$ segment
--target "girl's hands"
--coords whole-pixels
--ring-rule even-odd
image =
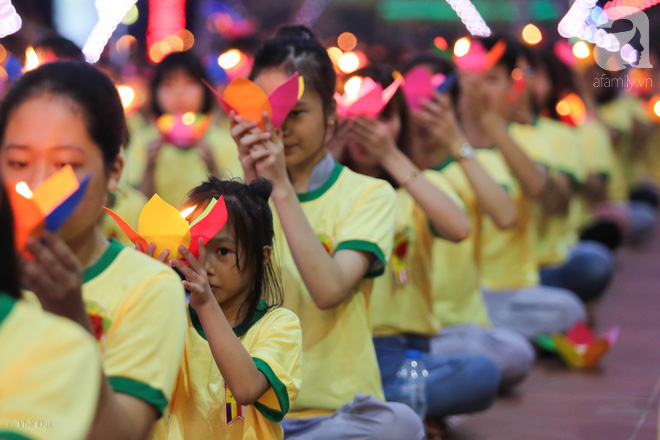
[[[423,108],[413,114],[417,124],[427,132],[433,143],[446,146],[455,154],[460,147],[466,142],[464,134],[458,122],[452,105],[449,96],[441,94],[436,92],[431,99],[422,101]]]
[[[386,124],[378,120],[368,118],[360,114],[350,121],[349,139],[354,142],[358,143],[366,149],[370,155],[380,162],[391,153],[397,150],[396,143],[391,134]]]
[[[48,231],[44,231],[41,241],[31,238],[27,239],[26,248],[34,259],[22,259],[22,282],[30,290],[36,294],[45,310],[64,316],[69,316],[69,311],[74,310],[83,303],[82,299],[83,269],[77,258],[63,240]]]
[[[182,255],[188,264],[188,267],[180,260],[172,260],[174,266],[179,269],[186,279],[182,282],[185,289],[191,292],[190,301],[190,305],[197,310],[212,301],[217,301],[214,296],[209,284],[207,272],[204,262],[206,261],[206,254],[205,245],[201,237],[198,242],[199,256],[197,259],[185,246],[179,246],[178,250]]]
[[[151,142],[147,146],[147,168],[146,166],[147,171],[153,171],[154,169],[159,155],[162,150],[164,144],[164,140],[161,136]]]
[[[258,177],[255,168],[255,162],[249,154],[251,150],[262,150],[265,148],[262,143],[272,135],[268,132],[264,132],[257,128],[257,122],[246,120],[232,111],[230,114],[230,134],[237,144],[239,152],[239,159],[242,165],[244,172],[244,179],[247,184]]]
[[[168,258],[170,253],[169,249],[165,249],[157,258],[154,254],[156,248],[156,244],[152,242],[148,246],[144,251],[141,249],[141,245],[138,243],[135,244],[135,249],[140,252],[142,252],[151,257],[167,265]]]
[[[286,168],[284,149],[284,145],[281,138],[276,132],[267,113],[263,112],[263,123],[266,128],[262,142],[250,149],[249,154],[255,165],[255,170],[258,177],[262,177],[272,181],[274,187],[274,191],[287,185],[290,183]]]

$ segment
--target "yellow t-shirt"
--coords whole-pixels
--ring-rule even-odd
[[[162,415],[173,392],[183,350],[186,323],[184,290],[179,277],[172,269],[154,259],[134,250],[125,247],[113,240],[106,251],[98,261],[84,271],[83,297],[97,337],[104,372],[115,392],[131,395],[151,405]],[[32,292],[26,292],[27,297],[38,304],[36,297]]]
[[[610,191],[612,199],[618,201],[624,201],[628,199],[629,189],[642,179],[644,165],[642,161],[643,156],[635,155],[633,150],[640,146],[633,146],[633,130],[635,121],[647,124],[649,120],[645,113],[640,100],[629,95],[625,94],[599,106],[598,114],[602,121],[610,128],[615,130],[619,133],[618,140],[613,146],[613,155],[614,162],[613,179],[621,177],[621,182],[614,180],[611,185]]]
[[[569,250],[579,240],[574,218],[577,209],[576,198],[572,196],[569,206],[569,211],[565,216],[547,215],[538,203],[534,204],[534,221],[536,228],[536,234],[535,253],[538,266],[542,267],[558,264],[566,260]],[[586,180],[586,170],[582,160],[582,148],[580,136],[576,130],[563,123],[542,116],[537,122],[536,126],[546,139],[550,140],[556,163],[556,167],[554,171],[568,177],[575,192]]]
[[[209,172],[197,148],[178,148],[171,144],[166,143],[162,148],[157,159],[157,163],[154,173],[155,191],[163,200],[178,208],[189,191],[206,180]],[[219,170],[226,177],[243,177],[242,167],[238,158],[238,149],[228,130],[217,126],[211,126],[203,138],[210,147]],[[150,142],[161,136],[153,123],[142,130],[132,134],[132,140],[126,151],[126,163],[124,172],[128,183],[137,189],[141,184],[147,163],[147,148]]]
[[[444,273],[452,269],[445,264],[434,264],[432,250],[436,238],[428,218],[422,209],[406,189],[400,187],[396,192],[396,225],[393,250],[385,274],[375,280],[371,308],[371,316],[375,336],[390,336],[411,333],[431,337],[437,334],[442,323],[434,312],[434,301],[432,287],[432,280],[434,273],[440,272]],[[463,203],[450,185],[436,170],[425,170],[424,176],[454,200],[459,206],[463,207]]]
[[[615,177],[613,173],[612,145],[607,127],[596,119],[590,118],[577,128],[582,144],[582,161],[588,175],[593,175],[598,176],[607,180],[609,186],[616,185],[621,185],[622,176],[617,176],[619,183],[615,182]],[[576,194],[575,225],[576,229],[581,229],[589,224],[593,217],[593,207],[581,193]]]
[[[184,355],[175,390],[169,409],[168,439],[231,439],[258,440],[283,439],[283,433],[280,422],[297,397],[302,378],[302,335],[299,321],[295,314],[283,308],[269,309],[262,300],[248,327],[234,328],[234,332],[253,359],[258,369],[266,376],[272,387],[252,405],[241,407],[237,405],[223,379],[209,347],[204,330],[194,309],[189,307],[189,318]]]
[[[101,381],[101,368],[99,356],[94,339],[79,326],[65,319],[44,312],[22,301],[17,301],[5,294],[0,292],[0,439],[71,440],[85,439],[95,416]]]
[[[650,178],[655,185],[660,185],[660,126],[656,125],[650,136],[646,146],[645,161],[645,175]]]
[[[481,249],[482,253],[483,274],[482,281],[485,287],[491,290],[501,290],[518,289],[533,286],[539,284],[539,277],[534,253],[535,235],[535,227],[532,217],[532,203],[525,198],[517,182],[515,182],[510,193],[516,203],[518,215],[518,223],[514,227],[504,230],[499,229],[490,218],[484,217]],[[542,165],[551,171],[555,166],[555,161],[550,143],[534,125],[514,124],[509,125],[509,131],[513,139],[529,156],[533,161]],[[501,153],[497,151],[501,164],[507,166]]]
[[[433,289],[436,315],[443,325],[450,326],[470,323],[490,327],[491,323],[481,290],[481,265],[483,224],[486,217],[469,182],[460,165],[451,158],[436,167],[453,187],[464,203],[472,228],[470,236],[459,244],[443,240],[435,240],[433,254],[435,270],[433,274]],[[516,184],[497,150],[493,148],[480,148],[475,151],[477,160],[496,182],[510,193]]]
[[[298,315],[303,331],[303,387],[288,417],[313,417],[332,414],[335,410],[352,400],[356,393],[369,394],[384,400],[379,370],[372,340],[369,305],[374,280],[366,279],[338,306],[330,310],[320,310],[312,300],[293,259],[278,217],[274,215],[276,252],[279,258],[285,295],[284,306]],[[337,163],[327,181],[319,189],[297,195],[309,223],[319,238],[320,242],[330,254],[343,249],[367,252],[376,255],[375,263],[367,274],[367,278],[382,275],[392,249],[395,221],[395,196],[393,188],[387,182],[358,174]]]
[[[108,206],[129,224],[134,230],[138,231],[138,222],[140,214],[147,202],[147,198],[138,190],[126,184],[120,186],[115,193],[109,196],[115,200]],[[134,244],[129,239],[110,215],[104,212],[100,220],[99,229],[102,235],[108,239],[115,239],[125,246],[133,248]]]

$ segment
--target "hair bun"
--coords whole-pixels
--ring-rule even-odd
[[[316,37],[312,31],[308,27],[301,25],[297,25],[293,26],[286,26],[279,29],[275,37],[286,37],[297,38],[305,40],[309,40],[318,41]]]
[[[257,196],[266,202],[268,201],[272,192],[273,186],[270,180],[261,177],[252,181],[248,186],[248,190],[253,194]]]

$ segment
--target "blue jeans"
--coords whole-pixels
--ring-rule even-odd
[[[374,342],[385,395],[388,401],[396,400],[398,389],[396,372],[405,360],[407,350],[420,350],[423,354],[423,361],[429,374],[426,384],[427,406],[427,418],[437,419],[451,415],[472,413],[485,410],[491,406],[499,389],[500,373],[496,365],[486,357],[479,355],[459,355],[453,356],[430,354],[430,338],[408,335],[391,337],[375,337]]]
[[[563,288],[571,291],[581,298],[585,303],[599,298],[608,286],[611,280],[614,270],[613,260],[607,247],[600,243],[592,241],[581,241],[570,252],[568,258],[564,263],[557,266],[543,268],[540,271],[541,285]]]

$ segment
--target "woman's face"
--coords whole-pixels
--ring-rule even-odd
[[[199,113],[202,111],[204,102],[204,91],[203,84],[198,80],[189,75],[183,69],[172,72],[166,76],[157,88],[157,99],[162,111],[168,114],[181,114],[189,112]]]
[[[107,193],[116,190],[124,161],[119,157],[106,169],[101,149],[91,138],[88,132],[83,114],[76,104],[65,97],[49,94],[42,94],[26,101],[18,106],[10,115],[0,149],[0,165],[2,174],[6,183],[13,186],[20,182],[26,182],[30,188],[35,188],[67,164],[71,165],[79,181],[90,175],[90,181],[85,196],[72,215],[63,225],[58,234],[68,244],[93,232],[105,202]]]
[[[302,166],[316,164],[325,154],[325,149],[327,121],[323,109],[323,103],[319,94],[310,88],[306,88],[301,98],[285,120],[281,128],[281,134],[284,146],[286,164],[287,168],[297,168]],[[287,80],[291,75],[279,68],[265,69],[256,77],[254,82],[268,95]]]

